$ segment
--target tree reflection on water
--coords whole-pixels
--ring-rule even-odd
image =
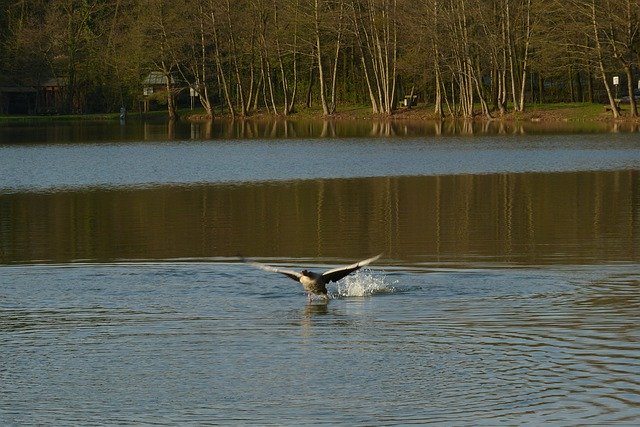
[[[640,247],[639,224],[640,192],[638,171],[535,173],[410,177],[386,177],[182,186],[162,186],[138,189],[92,189],[46,193],[16,193],[0,195],[0,263],[134,260],[227,257],[233,257],[239,253],[252,257],[273,258],[286,257],[357,258],[371,253],[384,252],[387,258],[416,262],[442,263],[480,261],[533,264],[638,260]]]

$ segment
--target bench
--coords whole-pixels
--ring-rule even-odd
[[[406,95],[408,96],[405,96],[403,101],[402,103],[404,107],[409,107],[418,105],[417,104],[417,95],[413,95],[413,97],[410,95]]]

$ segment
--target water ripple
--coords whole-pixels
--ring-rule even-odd
[[[306,304],[305,293],[297,284],[251,271],[238,264],[219,262],[1,267],[5,284],[0,306],[0,419],[5,424],[287,424],[378,425],[441,423],[464,424],[598,424],[634,422],[640,410],[640,328],[638,324],[638,265],[580,266],[529,268],[395,269],[391,275],[373,267],[330,289],[339,297],[326,304]]]

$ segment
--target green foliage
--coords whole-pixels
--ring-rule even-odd
[[[53,77],[65,80],[56,113],[84,113],[117,111],[122,104],[135,109],[143,98],[143,79],[154,70],[172,78],[167,88],[155,87],[154,97],[164,100],[169,109],[193,88],[206,111],[222,110],[244,115],[252,114],[256,109],[280,114],[303,110],[307,104],[319,106],[322,86],[326,97],[334,96],[339,111],[342,105],[367,104],[375,111],[391,113],[412,90],[424,102],[438,102],[444,112],[454,115],[477,114],[481,110],[497,112],[507,108],[519,109],[519,97],[528,109],[541,102],[594,100],[607,103],[606,80],[616,71],[625,83],[635,78],[634,71],[638,68],[640,3],[624,0],[615,9],[590,0],[563,1],[509,0],[425,0],[417,3],[411,0],[46,0],[0,1],[0,58],[0,70],[4,78],[23,85],[38,86]],[[319,72],[324,73],[321,87]]]

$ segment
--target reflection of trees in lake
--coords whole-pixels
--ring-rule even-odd
[[[539,134],[561,132],[572,132],[613,131],[637,132],[638,125],[630,123],[603,123],[572,125],[566,123],[509,121],[439,120],[340,120],[328,119],[324,120],[304,119],[291,120],[287,119],[246,119],[220,120],[192,124],[191,139],[215,138],[238,139],[236,138],[249,139],[343,137],[391,137],[400,136],[425,137],[442,135],[515,134]],[[210,127],[207,132],[193,132],[193,127]]]
[[[97,260],[232,257],[238,254],[260,257],[356,257],[384,251],[388,257],[406,260],[459,261],[484,258],[518,262],[543,263],[561,255],[561,262],[638,259],[640,190],[638,171],[538,174],[511,174],[340,179],[183,187],[168,186],[150,189],[70,191],[47,194],[21,193],[0,195],[0,255],[2,263],[39,260],[64,261],[83,259]]]

